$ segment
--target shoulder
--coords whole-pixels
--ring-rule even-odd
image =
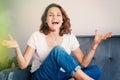
[[[33,32],[28,40],[28,43],[32,43],[36,44],[41,42],[45,40],[45,35],[42,33],[38,31],[34,31],[36,32]]]

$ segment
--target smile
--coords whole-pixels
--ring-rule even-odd
[[[59,22],[52,22],[52,24],[59,24]]]

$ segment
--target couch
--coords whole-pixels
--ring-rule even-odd
[[[90,65],[96,65],[101,68],[102,74],[100,80],[120,80],[120,60],[119,62],[120,56],[120,36],[113,36],[113,37],[102,42],[98,47],[95,53],[95,56],[94,56],[92,61]],[[15,67],[11,69],[7,69],[0,71],[0,80],[30,80],[31,75],[30,72],[30,66],[28,67],[27,68],[23,70],[19,69],[21,68]],[[82,49],[84,53],[87,53],[89,50],[93,41],[94,37],[92,36],[77,36],[78,41],[79,39],[81,49]]]

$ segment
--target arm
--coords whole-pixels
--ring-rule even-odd
[[[10,40],[3,40],[2,44],[7,47],[10,48],[14,48],[16,50],[17,60],[20,68],[23,69],[27,67],[35,51],[35,49],[29,46],[27,46],[25,51],[23,56],[22,53],[18,44],[16,40],[14,40],[12,36],[9,34],[9,36]]]
[[[83,67],[87,67],[91,61],[94,55],[96,49],[100,43],[104,40],[106,40],[106,39],[111,37],[112,35],[112,33],[110,32],[106,34],[102,35],[98,34],[98,30],[96,30],[95,35],[95,37],[92,45],[88,53],[85,55],[84,54],[80,48],[78,48],[75,50],[73,54],[78,61]]]
[[[23,69],[27,67],[32,57],[35,50],[35,49],[29,46],[27,46],[25,51],[23,55],[22,55],[21,51],[19,47],[15,48],[17,56],[17,60],[20,68]]]

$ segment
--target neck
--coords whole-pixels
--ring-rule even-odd
[[[60,36],[61,37],[58,32],[52,32],[48,34],[48,37],[52,39],[55,43],[60,40]]]
[[[53,31],[55,32],[51,32],[47,35],[50,35],[52,37],[59,37],[60,35],[59,36],[59,31]]]
[[[46,38],[47,40],[49,45],[51,46],[60,45],[62,41],[62,36],[59,35],[59,32],[50,32],[47,36],[46,34]]]

